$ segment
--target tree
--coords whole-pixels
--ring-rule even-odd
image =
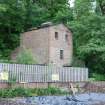
[[[102,15],[105,15],[105,0],[96,0],[97,4],[97,8],[101,10],[100,11]]]
[[[105,23],[103,22],[105,19],[105,17],[103,16],[99,16],[95,14],[92,14],[88,16],[80,17],[82,18],[76,21],[74,21],[68,26],[71,26],[72,29],[74,33],[73,32],[74,36],[74,45],[75,55],[79,58],[85,61],[86,66],[89,67],[90,71],[90,73],[94,73],[93,72],[102,74],[105,73],[105,67],[104,69],[105,61],[105,53],[104,55],[105,49]]]
[[[11,51],[12,50],[19,45],[19,35],[23,28],[24,12],[24,7],[22,3],[17,3],[17,0],[1,0],[0,3],[2,7],[2,9],[0,13],[0,46],[1,52],[0,52],[3,57],[8,57]]]
[[[43,22],[46,21],[46,18],[48,14],[45,9],[40,7],[36,4],[32,4],[31,0],[1,0],[0,3],[0,54],[2,59],[6,58],[6,59],[8,58],[9,60],[9,56],[12,50],[14,50],[18,45],[19,47],[20,39],[20,33],[25,31],[30,28],[33,27],[37,26]]]
[[[66,7],[67,7],[68,3],[68,0],[36,0],[36,2],[39,6],[44,7],[47,11],[48,9],[48,11],[50,15],[49,19],[50,18],[56,17],[55,16],[55,14],[59,11]]]
[[[0,0],[0,58],[9,58],[9,56],[12,50],[18,46],[19,46],[19,41],[20,41],[19,37],[21,32],[27,31],[30,28],[40,26],[40,24],[46,21],[53,21],[54,23],[58,23],[62,22],[70,27],[73,33],[74,57],[75,55],[77,60],[78,57],[79,59],[84,61],[86,66],[89,67],[90,72],[93,73],[93,72],[102,74],[105,73],[105,66],[104,68],[105,62],[105,21],[105,0],[75,0],[75,4],[73,8],[70,8],[69,4],[68,3],[69,0]],[[95,5],[92,4],[95,2]]]
[[[63,22],[61,23],[68,24],[66,23],[73,20],[73,10],[68,7],[64,8],[63,8],[56,13],[54,18],[53,21],[56,22],[60,22],[58,23]]]
[[[83,16],[87,16],[91,14],[92,10],[92,4],[91,0],[75,0],[74,13],[76,19],[78,19],[82,17]]]

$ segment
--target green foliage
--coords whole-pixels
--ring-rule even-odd
[[[61,95],[70,94],[68,92],[60,90],[59,88],[49,87],[47,88],[43,89],[45,88],[32,89],[32,91],[30,91],[36,95],[40,96],[47,95]]]
[[[18,88],[12,89],[12,96],[17,97],[15,96],[20,96],[21,97],[26,96],[24,97],[30,96],[30,92],[29,89],[25,89],[20,87],[21,88]]]
[[[16,88],[2,89],[0,91],[0,97],[4,98],[19,97],[23,97],[36,96],[51,95],[61,95],[70,94],[64,91],[62,91],[58,88],[53,88],[53,87],[42,89],[41,88],[35,89],[27,89],[20,87]]]
[[[97,81],[105,81],[105,75],[103,74],[99,74],[93,73],[93,78]]]
[[[62,9],[67,7],[68,5],[68,0],[39,0],[37,1],[36,1],[38,5],[41,5],[39,6],[43,7],[47,9],[49,14],[49,18],[53,19],[55,16],[57,12],[58,14],[58,11],[62,10]]]
[[[105,15],[105,7],[104,9],[105,4],[105,0],[96,0],[97,4],[96,12],[98,12],[98,14]],[[99,14],[99,12],[100,12],[100,13]]]
[[[105,39],[104,41],[105,37],[105,23],[103,22],[105,19],[105,17],[103,16],[99,16],[95,14],[90,14],[92,15],[86,16],[85,15],[80,18],[78,22],[78,20],[72,21],[74,22],[69,23],[69,26],[72,28],[74,36],[74,45],[75,55],[79,58],[85,61],[85,65],[89,68],[90,72],[90,76],[93,72],[101,74],[105,73],[105,66],[104,68],[105,62]]]
[[[60,95],[61,91],[59,89],[53,88],[49,88],[47,89],[35,89],[37,90],[36,93],[36,94],[40,96],[41,95],[53,95],[59,93]]]
[[[10,54],[13,49],[19,45],[19,35],[23,28],[24,11],[24,6],[23,8],[22,3],[18,4],[17,5],[17,0],[8,0],[10,1],[4,0],[0,0],[0,6],[6,8],[1,11],[0,12],[0,51],[1,49],[0,53],[2,56],[0,57],[5,58],[9,57]]]
[[[68,8],[62,8],[62,9],[58,11],[55,15],[55,18],[52,20],[55,22],[60,22],[58,23],[62,22],[66,24],[68,22],[73,20],[73,13],[72,9]]]
[[[5,4],[0,4],[0,12],[4,12],[8,9],[7,8]]]
[[[74,55],[75,56],[79,59],[85,62],[85,64],[89,69],[91,74],[95,72],[101,74],[105,73],[105,66],[104,68],[105,62],[105,12],[105,0],[75,0],[75,4],[73,8],[70,8],[69,4],[68,3],[69,0],[0,0],[0,59],[7,59],[11,58],[9,56],[12,50],[13,50],[18,46],[19,46],[20,41],[19,36],[20,38],[20,33],[25,31],[29,29],[30,28],[39,26],[42,23],[46,21],[53,21],[54,23],[58,23],[62,22],[66,24],[71,29],[73,33],[73,37]],[[17,57],[21,60],[16,60],[20,63],[31,64],[35,63],[32,58],[32,57],[33,56],[29,57],[30,54],[25,52],[21,52],[24,53],[19,55],[21,57]],[[96,5],[91,4],[96,1]],[[73,64],[77,64],[74,61]],[[20,55],[23,55],[22,58]]]
[[[8,82],[9,88],[13,88],[11,87],[16,84],[16,76],[11,77],[13,78],[9,78]]]
[[[27,50],[25,49],[21,52],[20,52],[16,59],[16,62],[20,64],[37,64],[38,63],[36,59],[34,59],[32,54],[30,50]]]
[[[75,57],[73,57],[72,66],[75,67],[85,67],[85,65],[84,61]]]
[[[75,4],[74,11],[76,17],[74,18],[78,19],[82,17],[83,16],[87,16],[91,13],[92,9],[92,5],[90,1],[92,0],[84,0],[86,1],[82,0],[75,0]]]
[[[12,97],[26,97],[30,96],[30,92],[29,89],[25,89],[20,87],[19,88],[5,89],[1,89],[0,92],[0,97],[6,98],[9,97],[7,98]]]
[[[18,46],[19,46],[20,41],[19,36],[20,38],[20,33],[26,31],[30,28],[39,26],[42,23],[48,21],[60,22],[64,21],[65,22],[72,18],[72,13],[68,5],[68,0],[36,0],[38,1],[30,0],[0,0],[0,56],[1,54],[0,58],[5,59],[10,59],[10,55],[12,50],[13,50]]]
[[[0,59],[0,63],[14,63],[12,61],[5,59]]]
[[[105,66],[104,68],[105,62],[105,23],[104,9],[102,8],[105,2],[103,1],[105,0],[96,0],[96,4],[95,6],[94,4],[94,10],[93,7],[92,2],[94,2],[95,0],[77,0],[75,1],[74,12],[74,20],[72,22],[68,22],[68,26],[72,29],[73,33],[73,35],[74,55],[81,60],[83,60],[84,61],[86,66],[89,68],[89,72],[90,76],[94,76],[91,74],[95,73],[101,75],[105,73]],[[98,78],[96,75],[95,78]],[[96,8],[95,7],[96,5]]]

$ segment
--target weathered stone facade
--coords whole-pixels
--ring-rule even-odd
[[[72,43],[72,34],[70,30],[64,25],[63,24],[59,24],[57,25],[53,25],[44,27],[37,29],[32,30],[24,33],[21,35],[21,41],[20,46],[21,50],[20,50],[21,52],[22,48],[29,49],[32,51],[33,57],[35,57],[36,60],[37,58],[38,63],[41,64],[47,64],[52,63],[58,66],[69,65],[71,64],[72,60],[73,49],[72,46],[73,46]],[[14,57],[15,56],[12,56],[12,60]]]
[[[62,24],[58,24],[60,25],[50,27],[49,30],[50,30],[49,39],[50,40],[49,43],[49,62],[51,62],[58,65],[70,65],[72,61],[72,55],[73,51],[72,46],[72,35],[70,31],[69,31],[67,27],[66,27]],[[60,59],[60,50],[63,50],[64,56],[63,54],[63,59]],[[58,32],[58,39],[55,39],[55,32]],[[66,40],[66,36],[67,34],[67,38]]]

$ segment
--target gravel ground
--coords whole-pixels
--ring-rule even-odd
[[[0,105],[37,105],[35,104],[31,104],[18,102],[14,100],[8,99],[0,99]]]
[[[29,104],[24,103],[20,103],[15,101],[8,100],[4,99],[6,100],[0,100],[0,105],[37,105],[35,104],[31,104],[27,103]],[[101,103],[103,102],[99,103],[91,104],[92,105],[105,105],[105,103]],[[81,104],[71,104],[72,105],[80,105]],[[84,105],[82,103],[81,105]],[[62,103],[61,105],[63,105]],[[69,105],[70,105],[70,104],[69,104]]]
[[[86,94],[81,94],[74,96],[76,97],[68,96],[41,96],[31,97],[23,98],[19,98],[5,99],[7,98],[3,99],[0,99],[0,105],[105,105],[105,94],[99,93],[93,93],[89,94],[85,93]]]

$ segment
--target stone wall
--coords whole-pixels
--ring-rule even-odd
[[[12,86],[14,87],[18,87],[31,88],[48,88],[49,86],[53,87],[62,88],[68,88],[69,90],[70,86],[70,83],[68,82],[69,83],[65,82],[67,83],[57,82],[53,82],[55,83],[17,83]],[[86,83],[87,82],[80,82],[82,83],[77,82],[76,84],[76,82],[72,84],[74,85],[72,86],[77,87],[77,85],[81,88],[83,88]],[[8,88],[8,84],[6,83],[0,83],[0,88]]]
[[[50,83],[46,83],[42,82],[44,83],[17,83],[14,85],[12,86],[14,87],[18,87],[22,86],[20,87],[31,88],[47,88],[49,86],[61,88],[65,87],[63,88],[70,88],[70,84],[72,83],[74,87],[84,88],[83,87],[88,83],[86,82],[73,82],[75,83],[69,82],[56,82]],[[7,88],[8,86],[8,84],[6,83],[0,83],[0,88]],[[98,86],[101,86],[101,82],[98,82]],[[103,83],[105,87],[105,82],[103,82]],[[93,83],[96,84],[96,82]]]
[[[72,61],[73,48],[72,41],[72,34],[69,29],[62,24],[60,24],[55,26],[50,27],[50,37],[49,41],[50,39],[49,43],[50,41],[49,45],[50,43],[49,47],[50,45],[49,56],[49,61],[55,63],[53,64],[57,64],[57,66],[66,65],[70,65]],[[60,59],[60,50],[63,50],[64,54],[64,59]],[[55,39],[55,32],[58,32],[58,39]],[[66,35],[68,36],[67,41],[66,39]]]
[[[105,81],[100,81],[96,82],[73,82],[75,83],[69,82],[61,82],[47,83],[17,83],[11,87],[15,87],[13,88],[17,87],[32,88],[48,88],[49,86],[58,88],[69,91],[71,88],[70,84],[72,83],[73,87],[80,90],[80,92],[105,92]],[[0,89],[8,88],[9,87],[7,83],[0,83]]]
[[[31,50],[34,58],[38,61],[39,64],[46,64],[48,61],[48,54],[49,56],[48,51],[48,47],[49,43],[48,42],[48,38],[49,28],[41,28],[43,29],[28,31],[30,32],[26,32],[21,35],[21,45],[20,43],[21,47],[22,48],[23,48]]]
[[[72,34],[69,29],[62,24],[60,24],[56,25],[47,27],[42,27],[44,28],[37,29],[22,33],[20,37],[20,48],[15,49],[11,55],[11,57],[14,61],[16,58],[16,56],[23,48],[31,50],[32,53],[34,58],[38,61],[38,64],[47,64],[52,63],[57,65],[58,66],[66,65],[70,65],[72,61],[73,50],[72,39]],[[60,50],[63,50],[64,52],[64,59],[60,59]],[[55,39],[55,32],[58,32],[58,40]],[[68,37],[66,41],[65,36],[68,35]]]

